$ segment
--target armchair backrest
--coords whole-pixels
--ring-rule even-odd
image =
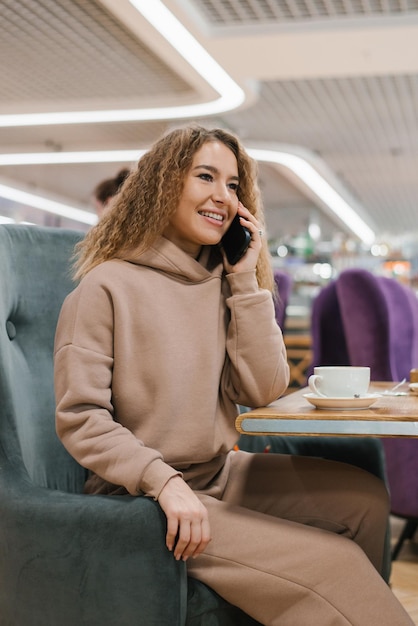
[[[412,347],[414,343],[414,325],[411,301],[406,289],[394,279],[377,276],[366,270],[360,269],[349,269],[342,272],[337,280],[337,293],[351,366],[369,365],[371,369],[371,380],[400,380],[404,377],[408,378],[412,362]]]
[[[75,244],[84,236],[83,232],[33,226],[15,225],[1,225],[0,231],[0,441],[4,452],[10,461],[34,483],[41,486],[68,491],[81,491],[85,480],[85,471],[67,453],[55,434],[55,405],[53,381],[53,348],[56,322],[64,298],[74,287],[70,274],[70,260]]]
[[[365,269],[350,269],[342,272],[337,280],[336,286],[349,357],[349,364],[357,366],[371,366],[371,380],[391,380],[389,337],[389,312],[384,295],[376,277]]]
[[[381,277],[377,277],[382,289],[386,300],[389,312],[389,355],[391,374],[392,380],[401,380],[405,377],[409,381],[410,370],[412,366],[412,357],[414,349],[414,314],[412,310],[412,297],[415,297],[411,290],[405,287],[396,280],[391,278]]]
[[[410,288],[405,287],[405,290],[407,295],[407,299],[410,307],[412,318],[413,337],[411,355],[411,368],[418,368],[418,298],[414,291]]]
[[[369,365],[371,369],[371,380],[389,380],[398,381],[404,378],[408,380],[410,371],[417,359],[418,327],[418,301],[412,290],[400,284],[394,279],[376,276],[366,270],[360,269],[348,269],[341,273],[337,281],[337,291],[348,351],[351,365]],[[387,478],[391,496],[391,513],[408,518],[418,516],[418,441],[400,438],[385,438],[383,442]]]

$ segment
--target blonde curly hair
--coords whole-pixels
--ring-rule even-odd
[[[249,157],[238,138],[231,133],[219,128],[207,129],[196,125],[192,125],[172,131],[160,139],[139,160],[136,170],[132,171],[121,188],[112,207],[76,247],[74,279],[79,279],[96,266],[112,258],[121,258],[135,250],[139,254],[150,248],[155,241],[164,231],[178,206],[186,176],[191,167],[194,155],[206,142],[215,141],[225,144],[237,158],[239,182],[238,197],[245,207],[264,225],[264,218],[260,194],[257,182],[257,166],[255,161]],[[256,270],[259,286],[274,292],[274,283],[267,244],[263,238],[263,246],[259,256]]]

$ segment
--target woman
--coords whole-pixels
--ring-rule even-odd
[[[412,623],[379,575],[388,513],[388,497],[380,480],[352,466],[299,457],[247,453],[233,450],[237,437],[234,426],[238,404],[254,407],[269,403],[285,392],[289,374],[281,331],[275,322],[272,289],[273,284],[254,165],[237,139],[223,130],[191,127],[174,131],[156,143],[125,182],[114,206],[88,234],[78,249],[77,276],[81,281],[64,303],[57,330],[55,364],[58,433],[69,452],[91,472],[85,492],[150,496],[157,499],[167,518],[166,545],[176,559],[187,561],[189,575],[201,580],[263,624],[289,626],[321,625],[404,626]],[[229,264],[220,244],[236,213],[251,235],[250,247],[235,265]]]

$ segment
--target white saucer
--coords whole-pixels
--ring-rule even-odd
[[[368,408],[381,397],[381,394],[367,394],[364,396],[358,398],[350,397],[338,397],[340,398],[322,397],[312,393],[307,393],[302,396],[317,408],[330,410],[334,409],[347,410],[355,410]]]
[[[410,383],[409,386],[409,390],[414,394],[418,394],[418,383]]]

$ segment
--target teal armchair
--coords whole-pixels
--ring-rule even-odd
[[[147,498],[82,495],[86,472],[67,453],[55,434],[52,354],[56,322],[63,299],[73,286],[69,273],[69,262],[75,243],[84,236],[81,232],[32,226],[4,225],[0,227],[0,578],[0,623],[4,626],[253,626],[257,623],[229,604],[206,586],[188,577],[185,564],[176,562],[165,546],[165,517],[157,503]]]

